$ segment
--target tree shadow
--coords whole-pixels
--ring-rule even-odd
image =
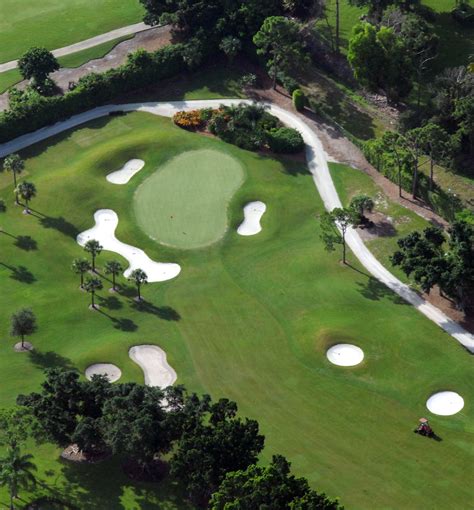
[[[110,315],[101,309],[95,310],[102,315],[108,318],[114,324],[114,328],[126,332],[135,332],[138,328],[137,324],[133,320],[125,318],[117,318]]]
[[[406,301],[393,291],[384,284],[379,281],[375,278],[371,276],[369,276],[366,283],[356,282],[359,287],[359,291],[362,296],[373,301],[379,301],[385,298],[389,298],[394,304],[407,305],[409,304]]]
[[[110,310],[118,310],[122,308],[123,308],[123,304],[121,302],[117,297],[113,296],[110,296],[105,298],[103,297],[99,297],[100,305]]]
[[[14,280],[18,281],[22,283],[31,284],[38,280],[36,278],[25,266],[20,265],[16,267],[8,265],[4,263],[0,262],[0,264],[11,271],[10,278]]]
[[[14,245],[23,250],[28,251],[37,250],[37,244],[36,240],[35,240],[29,236],[17,236]]]
[[[376,222],[372,222],[367,226],[362,228],[372,235],[379,237],[393,237],[397,235],[397,231],[394,225],[390,222],[386,220],[381,220]]]
[[[53,351],[42,352],[35,349],[29,352],[29,356],[32,363],[38,368],[42,369],[42,370],[50,368],[57,367],[63,368],[69,370],[76,370],[76,367],[73,365],[71,360]]]
[[[71,237],[75,239],[79,233],[79,231],[74,225],[69,222],[63,217],[56,217],[58,218],[44,216],[40,220],[41,225],[45,228],[50,228],[54,229],[67,236]]]
[[[149,313],[157,316],[158,318],[169,321],[180,321],[181,317],[178,311],[173,308],[169,306],[156,306],[144,300],[133,303],[132,308],[138,311],[143,312]]]

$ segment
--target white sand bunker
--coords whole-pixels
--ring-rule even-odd
[[[328,349],[326,354],[329,361],[335,365],[344,366],[354,366],[359,364],[363,361],[364,357],[364,353],[360,347],[350,344],[337,344]]]
[[[253,201],[245,205],[243,209],[244,213],[244,220],[239,226],[237,230],[237,234],[244,236],[249,236],[254,235],[259,233],[262,229],[260,222],[262,217],[266,210],[266,204],[260,201]]]
[[[107,175],[106,178],[110,183],[121,185],[126,184],[130,181],[130,179],[144,167],[145,163],[142,159],[132,159],[127,162],[122,168]]]
[[[122,373],[120,369],[115,365],[107,363],[98,363],[90,366],[85,370],[85,375],[88,380],[91,380],[93,375],[102,375],[106,376],[109,382],[114,382],[121,378]]]
[[[145,378],[145,384],[151,386],[157,386],[163,388],[171,385],[176,381],[177,377],[176,373],[172,367],[168,364],[165,351],[155,345],[141,345],[132,347],[129,351],[130,358],[142,368]]]
[[[458,393],[450,391],[442,391],[434,394],[427,400],[426,405],[429,411],[434,414],[446,416],[452,415],[458,413],[464,406],[464,400]]]
[[[88,240],[93,239],[98,240],[105,250],[115,252],[127,259],[130,265],[123,274],[127,278],[134,269],[140,268],[146,272],[149,282],[159,282],[168,280],[177,277],[182,268],[177,264],[171,263],[162,263],[156,262],[150,259],[143,250],[124,243],[118,240],[115,236],[115,231],[119,220],[117,215],[113,210],[107,209],[100,209],[94,214],[95,226],[92,228],[79,234],[76,239],[79,245],[84,246]]]

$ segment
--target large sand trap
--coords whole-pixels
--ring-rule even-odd
[[[115,365],[107,363],[99,363],[89,366],[85,371],[85,375],[87,379],[91,380],[93,375],[105,375],[110,382],[114,382],[121,378],[122,373],[120,369]]]
[[[364,352],[357,346],[350,344],[337,344],[328,349],[327,353],[327,357],[330,362],[336,365],[343,366],[353,366],[357,365],[363,361],[364,357]]]
[[[144,373],[145,380],[145,384],[151,386],[157,386],[164,388],[171,385],[176,381],[177,377],[176,373],[172,367],[167,363],[166,354],[162,349],[155,345],[141,345],[132,347],[129,351],[130,358],[141,367]]]
[[[126,184],[130,181],[130,179],[144,167],[145,163],[142,159],[132,159],[127,162],[122,168],[107,175],[106,178],[110,183],[121,185]]]
[[[105,250],[115,252],[127,259],[130,265],[123,274],[127,278],[134,269],[140,268],[146,272],[149,282],[156,282],[165,281],[176,277],[180,272],[181,268],[178,264],[170,263],[163,263],[155,262],[149,258],[143,250],[126,244],[118,240],[115,236],[115,231],[119,220],[117,215],[113,210],[107,209],[100,209],[94,214],[95,226],[88,230],[81,233],[77,236],[77,241],[79,245],[84,246],[88,240],[93,239],[98,240]]]
[[[266,210],[266,204],[260,201],[253,201],[245,205],[243,209],[244,213],[244,221],[238,226],[237,233],[243,236],[249,236],[254,235],[259,233],[262,229],[260,222],[261,219]]]
[[[434,414],[446,416],[452,415],[458,413],[464,406],[464,400],[458,393],[450,391],[442,391],[434,394],[427,400],[426,405],[429,411]]]

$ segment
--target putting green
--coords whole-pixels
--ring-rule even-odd
[[[244,180],[244,170],[236,159],[220,151],[208,149],[185,152],[167,162],[138,187],[134,199],[134,208],[138,224],[152,239],[169,246],[188,249],[204,247],[217,241],[223,236],[228,227],[227,204]]]

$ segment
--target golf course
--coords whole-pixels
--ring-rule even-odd
[[[190,390],[236,401],[241,415],[257,419],[266,438],[262,464],[278,452],[289,458],[294,472],[350,509],[468,508],[472,503],[472,463],[474,428],[472,356],[452,337],[368,273],[352,253],[348,252],[348,265],[341,264],[339,248],[329,253],[322,242],[320,218],[325,209],[304,158],[246,151],[212,137],[180,129],[169,119],[141,111],[99,118],[19,150],[26,166],[21,178],[34,183],[38,194],[30,203],[31,214],[22,214],[23,207],[14,206],[12,175],[0,173],[0,197],[8,207],[0,216],[0,308],[5,318],[24,305],[34,309],[39,330],[29,338],[35,350],[19,353],[13,351],[7,321],[0,322],[0,408],[13,405],[18,394],[37,391],[48,367],[76,368],[84,379],[87,367],[104,362],[119,367],[121,382],[144,382],[144,370],[130,358],[129,349],[141,344],[160,346],[177,377],[176,384],[183,384]],[[30,443],[41,482],[34,496],[53,493],[81,508],[190,508],[171,478],[157,484],[132,481],[123,474],[118,457],[95,464],[73,464],[59,459],[59,448],[46,444],[39,446]],[[135,301],[135,289],[122,275],[118,279],[120,292],[108,293],[108,282],[96,295],[99,310],[90,311],[88,294],[79,290],[79,277],[71,269],[71,260],[84,255],[78,236],[94,227],[94,214],[103,209],[117,214],[116,240],[141,250],[154,262],[181,266],[172,277],[143,286],[144,303]],[[432,394],[446,390],[457,392],[464,398],[464,408],[450,416],[431,415],[425,404]],[[422,227],[428,223],[396,204],[386,202],[392,217],[405,219],[395,237],[373,241],[383,260],[410,222]],[[364,183],[357,170],[335,165],[330,169],[344,202]],[[326,352],[337,343],[358,346],[358,362],[342,367],[329,361]],[[251,202],[263,203],[255,235],[239,235],[237,230],[244,220],[244,208]],[[442,441],[431,441],[412,432],[421,416],[428,416]],[[97,272],[105,281],[104,265],[115,258],[127,269],[130,261],[106,249],[96,258]],[[132,161],[142,161],[130,175],[116,183],[106,178]],[[1,489],[0,502],[7,502],[7,490]],[[124,7],[124,16],[135,16]]]

